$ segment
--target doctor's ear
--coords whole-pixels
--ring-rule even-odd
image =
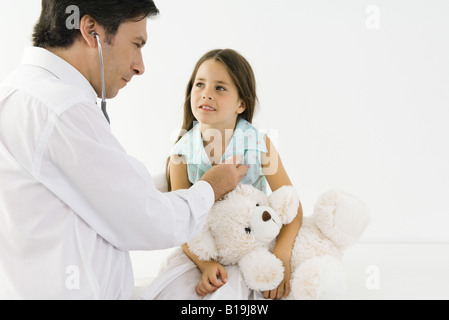
[[[88,15],[85,15],[81,18],[80,23],[80,30],[81,36],[85,43],[91,48],[96,48],[97,46],[97,41],[96,37],[97,33],[95,30],[99,28],[99,26],[95,19],[94,19]]]

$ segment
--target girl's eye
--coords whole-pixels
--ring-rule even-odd
[[[216,89],[219,91],[225,91],[225,88],[224,87],[218,86]]]
[[[204,84],[199,82],[199,83],[196,84],[196,87],[204,87]]]

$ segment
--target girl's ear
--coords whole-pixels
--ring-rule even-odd
[[[240,100],[240,105],[237,110],[236,112],[240,115],[241,114],[246,110],[246,105],[244,101],[242,100]]]

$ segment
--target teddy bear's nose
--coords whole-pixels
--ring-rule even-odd
[[[267,221],[271,219],[271,216],[269,212],[268,211],[264,211],[262,217],[263,221]]]

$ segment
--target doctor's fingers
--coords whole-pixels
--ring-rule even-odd
[[[247,166],[241,162],[243,162],[243,157],[241,156],[233,156],[235,157],[226,158],[222,164],[229,165],[231,165],[232,170],[236,172],[237,178],[241,180],[241,177],[246,174],[248,170],[248,166]]]
[[[238,175],[241,177],[246,174],[249,168],[247,165],[238,165],[236,168]]]
[[[223,162],[223,164],[232,164],[236,166],[241,165],[243,161],[243,157],[239,155],[237,155],[232,157],[226,158]]]

